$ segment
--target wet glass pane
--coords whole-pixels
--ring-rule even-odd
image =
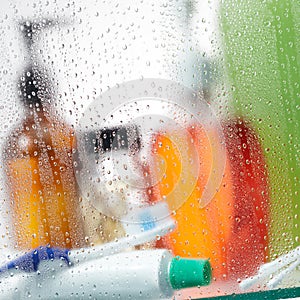
[[[204,299],[213,298],[272,299],[300,297],[299,193],[300,187],[300,166],[299,31],[300,1],[216,0],[121,1],[75,0],[3,0],[0,4],[1,95],[0,114],[0,167],[0,299]]]

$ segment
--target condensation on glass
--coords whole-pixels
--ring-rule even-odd
[[[0,299],[50,298],[143,299],[194,299],[241,293],[264,293],[274,298],[284,294],[296,298],[300,283],[299,212],[300,143],[299,54],[299,2],[295,0],[278,1],[204,0],[135,1],[3,0],[0,5],[1,94],[0,115],[1,154],[0,275]]]

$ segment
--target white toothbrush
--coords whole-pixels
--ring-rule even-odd
[[[300,265],[300,246],[289,252],[279,257],[273,261],[265,264],[260,267],[258,271],[257,275],[253,276],[242,281],[239,285],[242,290],[246,290],[250,288],[256,284],[260,284],[267,281],[266,286],[270,289],[277,287],[283,279]],[[273,275],[271,279],[271,275]]]

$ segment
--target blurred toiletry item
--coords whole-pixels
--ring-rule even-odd
[[[120,221],[112,217],[105,215],[92,205],[92,203],[85,198],[81,196],[82,213],[84,220],[85,240],[86,238],[87,245],[92,247],[96,245],[103,244],[107,243],[114,240],[125,236],[125,231]]]
[[[87,193],[90,199],[93,194],[92,204],[101,212],[110,217],[120,220],[131,211],[137,208],[142,207],[148,203],[147,199],[148,197],[144,182],[144,175],[139,157],[140,147],[140,134],[136,125],[127,125],[101,128],[86,132],[79,142],[83,147],[79,153],[80,156],[75,158],[78,165],[78,177],[82,192],[84,198]],[[89,175],[88,177],[85,172],[80,173],[83,168],[88,169]]]
[[[80,155],[73,158],[76,163],[79,183],[84,201],[84,205],[83,210],[86,217],[91,216],[93,211],[93,219],[86,219],[86,224],[88,228],[87,235],[91,237],[91,241],[96,244],[102,241],[108,242],[116,238],[120,238],[128,233],[128,228],[133,228],[136,224],[140,222],[138,212],[142,209],[148,207],[149,199],[147,187],[147,179],[144,171],[145,167],[141,159],[141,136],[137,125],[133,124],[122,124],[124,125],[103,127],[99,129],[95,129],[85,132],[78,144],[85,146],[77,153]],[[101,228],[102,230],[95,233],[95,228]],[[82,171],[83,168],[88,171],[88,176],[85,171]],[[168,209],[164,217],[169,215]]]
[[[25,276],[19,280],[19,286],[18,290],[12,289],[11,294],[22,299],[26,297],[26,294],[29,290],[32,298],[53,299],[51,298],[67,299],[74,295],[78,295],[82,299],[96,298],[97,299],[109,299],[117,296],[123,299],[163,299],[170,298],[176,290],[192,287],[196,287],[208,285],[211,280],[211,267],[209,261],[205,259],[183,259],[178,257],[174,257],[168,250],[160,249],[162,250],[144,250],[121,253],[97,259],[77,265],[69,268],[62,266],[60,271],[58,267],[53,268],[51,265],[56,265],[58,260],[46,261],[42,260],[39,274],[35,273],[28,277]]]
[[[268,178],[261,146],[255,133],[251,127],[246,121],[237,119],[229,121],[223,125],[225,143],[227,148],[224,176],[221,182],[211,181],[208,186],[208,179],[212,169],[218,168],[218,162],[213,160],[214,145],[210,143],[209,135],[216,135],[213,126],[208,130],[196,124],[192,124],[187,129],[193,139],[185,138],[180,141],[186,146],[186,152],[181,154],[178,150],[178,144],[174,144],[175,137],[178,133],[172,130],[165,131],[154,136],[153,151],[153,156],[160,164],[164,163],[166,172],[158,185],[158,194],[162,197],[166,197],[167,202],[171,191],[177,185],[183,169],[188,168],[187,164],[177,168],[172,167],[173,165],[180,166],[184,156],[191,152],[190,148],[195,148],[199,163],[199,170],[198,181],[187,200],[176,212],[174,216],[177,226],[173,233],[163,238],[160,246],[170,248],[175,255],[196,257],[198,255],[210,258],[213,269],[214,276],[219,280],[231,281],[243,276],[254,274],[257,268],[266,261],[268,246],[268,187]],[[218,190],[216,194],[206,206],[201,206],[202,192],[209,188]],[[188,192],[184,185],[178,197],[183,197]],[[184,181],[190,181],[189,176],[184,176]],[[153,169],[154,175],[157,170]]]
[[[266,262],[269,254],[269,235],[270,213],[270,194],[269,175],[263,150],[257,131],[253,127],[253,123],[241,118],[233,118],[224,122],[224,133],[231,172],[233,194],[231,195],[233,211],[231,216],[232,220],[232,226],[227,244],[227,257],[228,279],[236,279],[255,274],[257,268]]]
[[[154,141],[153,146],[153,157],[155,161],[155,168],[151,168],[154,175],[164,166],[165,174],[161,179],[157,187],[156,193],[168,201],[172,190],[177,187],[180,181],[187,182],[191,181],[191,174],[186,170],[189,170],[189,166],[186,162],[185,156],[189,157],[191,161],[198,161],[198,174],[196,183],[191,189],[186,185],[182,185],[181,189],[173,196],[182,197],[186,197],[186,201],[177,209],[174,217],[177,225],[173,233],[166,237],[164,237],[160,243],[160,247],[165,247],[172,250],[173,254],[185,257],[209,257],[213,270],[213,276],[219,280],[227,273],[226,266],[226,252],[223,251],[229,238],[232,224],[232,220],[229,217],[232,213],[231,199],[232,191],[229,163],[227,158],[222,182],[219,182],[214,179],[210,180],[211,170],[220,167],[213,158],[216,150],[210,142],[212,140],[218,136],[213,127],[206,129],[199,124],[188,124],[186,130],[189,134],[184,136],[177,131],[169,129],[164,132],[159,132],[153,137]],[[218,191],[215,195],[206,205],[202,204],[202,196],[204,192],[210,189]],[[179,151],[179,149],[184,149],[184,151]]]
[[[27,47],[27,63],[18,82],[19,94],[23,107],[24,118],[21,123],[15,126],[7,137],[3,155],[4,160],[8,191],[11,198],[12,218],[17,249],[28,250],[43,245],[48,245],[52,247],[75,248],[84,246],[84,235],[77,190],[72,160],[73,145],[73,130],[53,113],[51,106],[55,100],[55,93],[50,81],[49,75],[38,59],[37,35],[53,24],[49,21],[44,20],[39,22],[24,21],[20,26],[22,35],[24,36]]]
[[[251,288],[256,285],[261,285],[265,283],[269,289],[274,289],[297,268],[300,264],[300,247],[299,247],[287,253],[268,263],[261,265],[258,271],[257,275],[248,278],[243,280],[239,285],[242,290],[246,290]]]
[[[71,265],[72,263],[69,257],[69,250],[64,250],[64,249],[41,246],[35,249],[34,249],[27,253],[20,256],[4,265],[0,267],[0,276],[3,277],[8,276],[12,276],[19,273],[26,273],[37,272],[39,269],[40,263],[44,261],[55,260],[55,259],[60,260],[66,263],[66,265]]]
[[[148,196],[144,187],[143,181],[144,179],[141,164],[139,160],[139,154],[141,146],[140,136],[137,125],[128,125],[111,128],[103,129],[96,133],[95,142],[95,150],[97,157],[97,174],[104,185],[99,185],[99,189],[104,195],[102,205],[109,209],[114,218],[121,219],[131,211],[133,211],[138,208],[148,204],[147,200]]]

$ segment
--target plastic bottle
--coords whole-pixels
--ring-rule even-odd
[[[202,128],[196,124],[186,129],[190,134],[180,141],[185,147],[185,153],[177,151],[179,142],[173,143],[178,132],[170,131],[163,133],[158,133],[153,144],[153,154],[154,160],[165,164],[165,174],[157,185],[157,193],[168,201],[172,191],[178,184],[178,178],[183,177],[185,182],[191,181],[191,175],[187,172],[182,175],[184,169],[189,169],[189,167],[183,160],[184,154],[188,153],[189,157],[198,156],[192,160],[199,161],[198,179],[196,183],[191,190],[187,185],[183,185],[177,197],[181,198],[187,195],[185,202],[177,209],[174,217],[177,225],[174,231],[168,236],[162,238],[159,246],[170,249],[176,255],[184,257],[209,257],[213,270],[213,276],[218,280],[227,275],[226,254],[226,248],[233,223],[231,217],[233,209],[231,204],[232,200],[232,190],[230,168],[228,158],[226,158],[226,167],[224,171],[224,177],[221,183],[215,180],[208,184],[211,170],[215,163],[212,152],[216,150],[209,144],[208,134],[215,134],[212,127],[209,132]],[[219,189],[209,203],[205,206],[201,205],[202,195],[207,188]],[[154,175],[161,167],[152,170]],[[173,165],[180,166],[174,169]]]
[[[268,179],[261,147],[254,131],[244,122],[237,120],[224,124],[224,139],[227,149],[224,176],[221,182],[212,182],[212,186],[218,191],[206,206],[201,207],[202,192],[206,189],[211,167],[215,163],[212,158],[214,149],[209,142],[206,134],[213,134],[213,130],[209,133],[197,125],[192,126],[188,129],[193,139],[182,140],[187,152],[193,147],[197,150],[198,159],[200,167],[197,183],[183,205],[179,207],[174,217],[177,225],[175,231],[168,236],[162,238],[161,246],[172,250],[174,254],[184,257],[190,256],[195,257],[200,256],[209,257],[213,268],[214,277],[219,280],[231,280],[241,277],[253,275],[258,267],[265,262],[268,248],[268,226],[269,222],[268,197]],[[177,149],[172,141],[177,133],[170,131],[166,134],[157,134],[153,149],[154,158],[158,161],[164,162],[166,166],[165,173],[157,186],[159,195],[164,196],[168,199],[171,192],[176,186],[182,170],[185,166],[174,169],[173,165],[180,166],[183,155]],[[182,197],[189,192],[183,185],[181,192]],[[184,176],[185,181],[191,180],[188,176]],[[158,172],[154,168],[152,172]]]
[[[80,216],[78,198],[72,163],[72,147],[73,133],[70,127],[52,113],[50,105],[53,101],[53,92],[44,67],[41,67],[36,57],[34,39],[35,35],[52,23],[46,21],[38,23],[25,22],[21,27],[28,49],[29,59],[18,85],[21,101],[23,105],[24,119],[11,132],[7,138],[3,155],[8,189],[11,199],[11,207],[14,230],[14,236],[16,240],[16,248],[28,250],[41,245],[49,245],[53,247],[71,248],[83,246],[84,236]]]
[[[21,298],[25,297],[29,292],[33,299],[68,299],[72,297],[78,297],[81,299],[142,299],[163,299],[170,298],[173,294],[175,290],[191,287],[208,285],[211,280],[211,269],[209,261],[200,259],[197,260],[176,258],[171,255],[169,251],[163,249],[159,250],[150,250],[126,252],[121,253],[87,262],[74,267],[63,269],[59,272],[57,267],[51,269],[51,265],[56,261],[49,262],[47,277],[42,271],[36,276],[24,281],[24,288],[19,288]]]

